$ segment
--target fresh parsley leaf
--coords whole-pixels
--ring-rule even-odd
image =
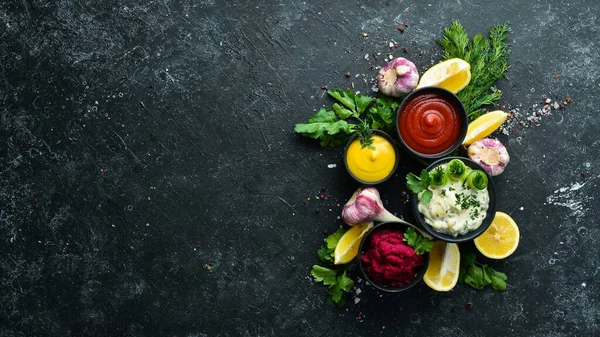
[[[488,273],[490,274],[491,278],[491,285],[494,290],[498,291],[502,291],[506,290],[506,284],[507,276],[503,273],[496,271],[490,267],[488,267]]]
[[[406,176],[407,182],[407,188],[412,192],[416,194],[426,189],[428,185],[428,181],[427,183],[412,173],[410,173]],[[428,172],[424,169],[421,174],[421,178],[422,177],[424,176],[423,171],[428,177]]]
[[[421,197],[421,201],[423,204],[427,204],[431,199],[433,195],[433,194],[431,190],[425,190],[422,195]]]
[[[315,115],[308,118],[308,123],[302,124],[296,124],[295,128],[295,132],[300,133],[304,136],[316,139],[321,139],[321,146],[337,146],[345,143],[354,132],[356,128],[355,124],[350,124],[343,120],[339,120],[333,110],[321,108]]]
[[[426,238],[419,233],[413,228],[409,227],[404,234],[404,241],[409,245],[414,248],[415,253],[421,255],[431,250],[434,244],[433,240]]]
[[[344,227],[340,227],[332,234],[323,240],[324,242],[317,252],[317,256],[323,263],[330,264],[334,264],[334,254],[335,248],[338,242],[345,232]]]
[[[460,58],[468,62],[471,66],[471,80],[468,86],[459,92],[458,96],[466,107],[470,122],[485,112],[484,106],[493,103],[501,98],[502,92],[498,90],[494,91],[490,90],[500,78],[504,77],[508,68],[508,56],[510,52],[509,46],[505,42],[508,36],[509,27],[507,23],[494,26],[490,29],[489,38],[484,38],[482,34],[476,34],[471,41],[463,26],[456,19],[449,27],[444,30],[444,35],[438,42],[444,50],[444,59]]]
[[[423,168],[419,177],[410,172],[406,177],[407,181],[407,188],[413,193],[419,193],[422,191],[424,191],[421,197],[421,202],[425,204],[430,201],[433,195],[432,191],[427,189],[430,183],[430,176],[428,172]]]
[[[345,304],[345,300],[344,293],[349,293],[354,286],[354,282],[351,278],[347,276],[346,271],[338,271],[316,265],[314,265],[311,270],[311,274],[317,282],[321,282],[328,287],[328,292],[327,303],[333,305],[340,307]]]
[[[319,249],[317,253],[319,260],[327,264],[333,264],[334,262],[334,258],[332,254],[332,251],[328,249],[326,244],[323,244]]]
[[[332,107],[333,110],[338,117],[338,118],[342,119],[346,119],[352,116],[353,112],[343,107],[337,103],[334,103]]]
[[[337,277],[337,283],[340,288],[341,289],[346,292],[350,292],[350,291],[354,286],[354,281],[346,275],[346,274],[345,270],[342,274]]]
[[[337,284],[329,288],[329,291],[327,299],[327,303],[334,306],[341,307],[345,304],[345,297],[343,296],[343,292]]]
[[[355,101],[355,94],[353,93],[349,90],[343,91],[339,89],[329,89],[327,92],[328,94],[354,113],[356,114],[357,111]]]
[[[459,276],[458,283],[463,284],[468,270],[471,266],[475,264],[476,258],[476,254],[473,248],[465,245],[460,245],[460,252],[461,256]]]
[[[466,284],[467,284],[476,289],[481,290],[485,287],[483,272],[482,268],[475,265],[472,265],[468,270],[467,274],[464,280]]]
[[[330,249],[334,250],[338,242],[346,231],[343,227],[339,227],[336,231],[325,239],[326,245],[327,243],[327,248]]]
[[[461,245],[460,250],[461,256],[459,277],[458,282],[461,284],[466,284],[476,289],[480,290],[489,284],[495,291],[502,291],[506,290],[506,282],[507,278],[505,274],[497,271],[486,264],[481,264],[476,261],[476,254],[473,247]]]
[[[366,121],[370,124],[372,129],[380,129],[384,131],[390,131],[395,128],[395,121],[396,111],[400,104],[400,102],[392,97],[386,96],[381,96],[376,99],[374,104],[368,111],[366,117]]]
[[[372,98],[368,96],[364,96],[359,94],[355,96],[355,104],[358,115],[362,114],[365,111],[372,101]]]
[[[317,265],[313,265],[311,272],[311,274],[317,282],[323,282],[324,285],[332,285],[336,284],[337,280],[336,276],[337,272],[334,270]]]

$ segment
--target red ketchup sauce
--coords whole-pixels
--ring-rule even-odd
[[[417,152],[425,154],[437,154],[446,150],[456,143],[460,135],[461,128],[460,123],[459,110],[455,103],[440,95],[433,93],[426,94],[410,97],[399,113],[398,125],[401,136],[407,146]]]

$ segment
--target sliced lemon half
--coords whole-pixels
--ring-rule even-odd
[[[433,66],[423,73],[417,86],[417,89],[428,86],[436,86],[444,88],[454,93],[457,93],[468,85],[471,79],[470,64],[467,62],[459,58],[453,58],[437,64]]]
[[[351,262],[358,254],[360,243],[365,234],[373,227],[373,223],[366,224],[362,224],[351,227],[340,239],[337,244],[334,251],[334,264],[345,264]]]
[[[484,138],[492,133],[502,125],[507,118],[508,114],[506,112],[499,110],[495,110],[487,113],[479,117],[470,123],[469,123],[467,131],[466,136],[463,142],[464,145],[469,145],[476,141]]]
[[[520,239],[520,232],[518,227],[514,220],[507,214],[502,212],[496,212],[493,222],[486,231],[474,240],[474,243],[478,250],[485,256],[492,259],[503,259],[514,253],[518,246]]]
[[[423,279],[426,284],[431,288],[437,291],[444,292],[450,291],[457,283],[459,275],[460,265],[460,252],[457,244],[453,243],[448,243],[441,241],[436,241],[430,252],[430,262]]]

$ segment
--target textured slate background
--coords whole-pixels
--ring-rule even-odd
[[[0,4],[0,336],[287,336],[432,335],[441,336],[591,336],[600,331],[598,220],[600,148],[597,101],[600,86],[598,4],[594,1],[368,1],[187,1],[74,1],[4,0]],[[499,135],[513,158],[506,172],[496,179],[499,209],[511,214],[521,227],[522,243],[513,256],[492,266],[509,274],[509,289],[503,293],[459,287],[449,293],[435,293],[424,285],[404,294],[382,295],[361,283],[360,302],[339,310],[325,305],[325,288],[307,277],[325,228],[331,231],[342,223],[336,216],[357,185],[344,173],[341,149],[326,149],[293,134],[293,127],[319,107],[331,103],[319,87],[351,87],[369,93],[375,72],[368,67],[380,65],[385,54],[411,58],[421,71],[442,58],[435,40],[452,19],[460,19],[470,33],[486,32],[492,24],[509,20],[512,28],[509,78],[497,86],[504,91],[503,105],[522,114],[512,120],[510,135]],[[405,156],[396,176],[380,188],[388,210],[413,220],[403,191],[403,176],[420,165]],[[520,125],[545,95],[561,101],[570,96],[574,102],[527,128]],[[410,24],[403,35],[395,28],[406,20]],[[390,51],[389,40],[397,41],[401,49]],[[324,184],[326,200],[315,200]],[[465,311],[467,301],[473,302],[473,311]]]

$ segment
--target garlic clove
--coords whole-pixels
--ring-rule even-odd
[[[343,221],[352,226],[365,223],[371,222],[377,215],[381,213],[383,208],[379,193],[377,189],[373,187],[362,187],[357,190],[346,204],[342,212],[342,217]]]
[[[412,227],[426,237],[432,239],[430,235],[419,228],[397,217],[391,213],[384,207],[378,190],[374,187],[360,187],[354,193],[342,210],[342,218],[344,222],[351,226],[368,223],[375,221],[384,222],[400,222]]]
[[[399,57],[391,61],[385,66],[380,69],[377,78],[379,88],[381,92],[387,95],[395,97],[400,97],[404,96],[413,90],[417,86],[419,79],[419,75],[416,66],[412,62],[407,59]]]
[[[468,157],[477,163],[491,176],[496,176],[502,173],[505,169],[510,160],[510,157],[504,145],[498,140],[490,138],[484,138],[471,144],[468,149]]]

